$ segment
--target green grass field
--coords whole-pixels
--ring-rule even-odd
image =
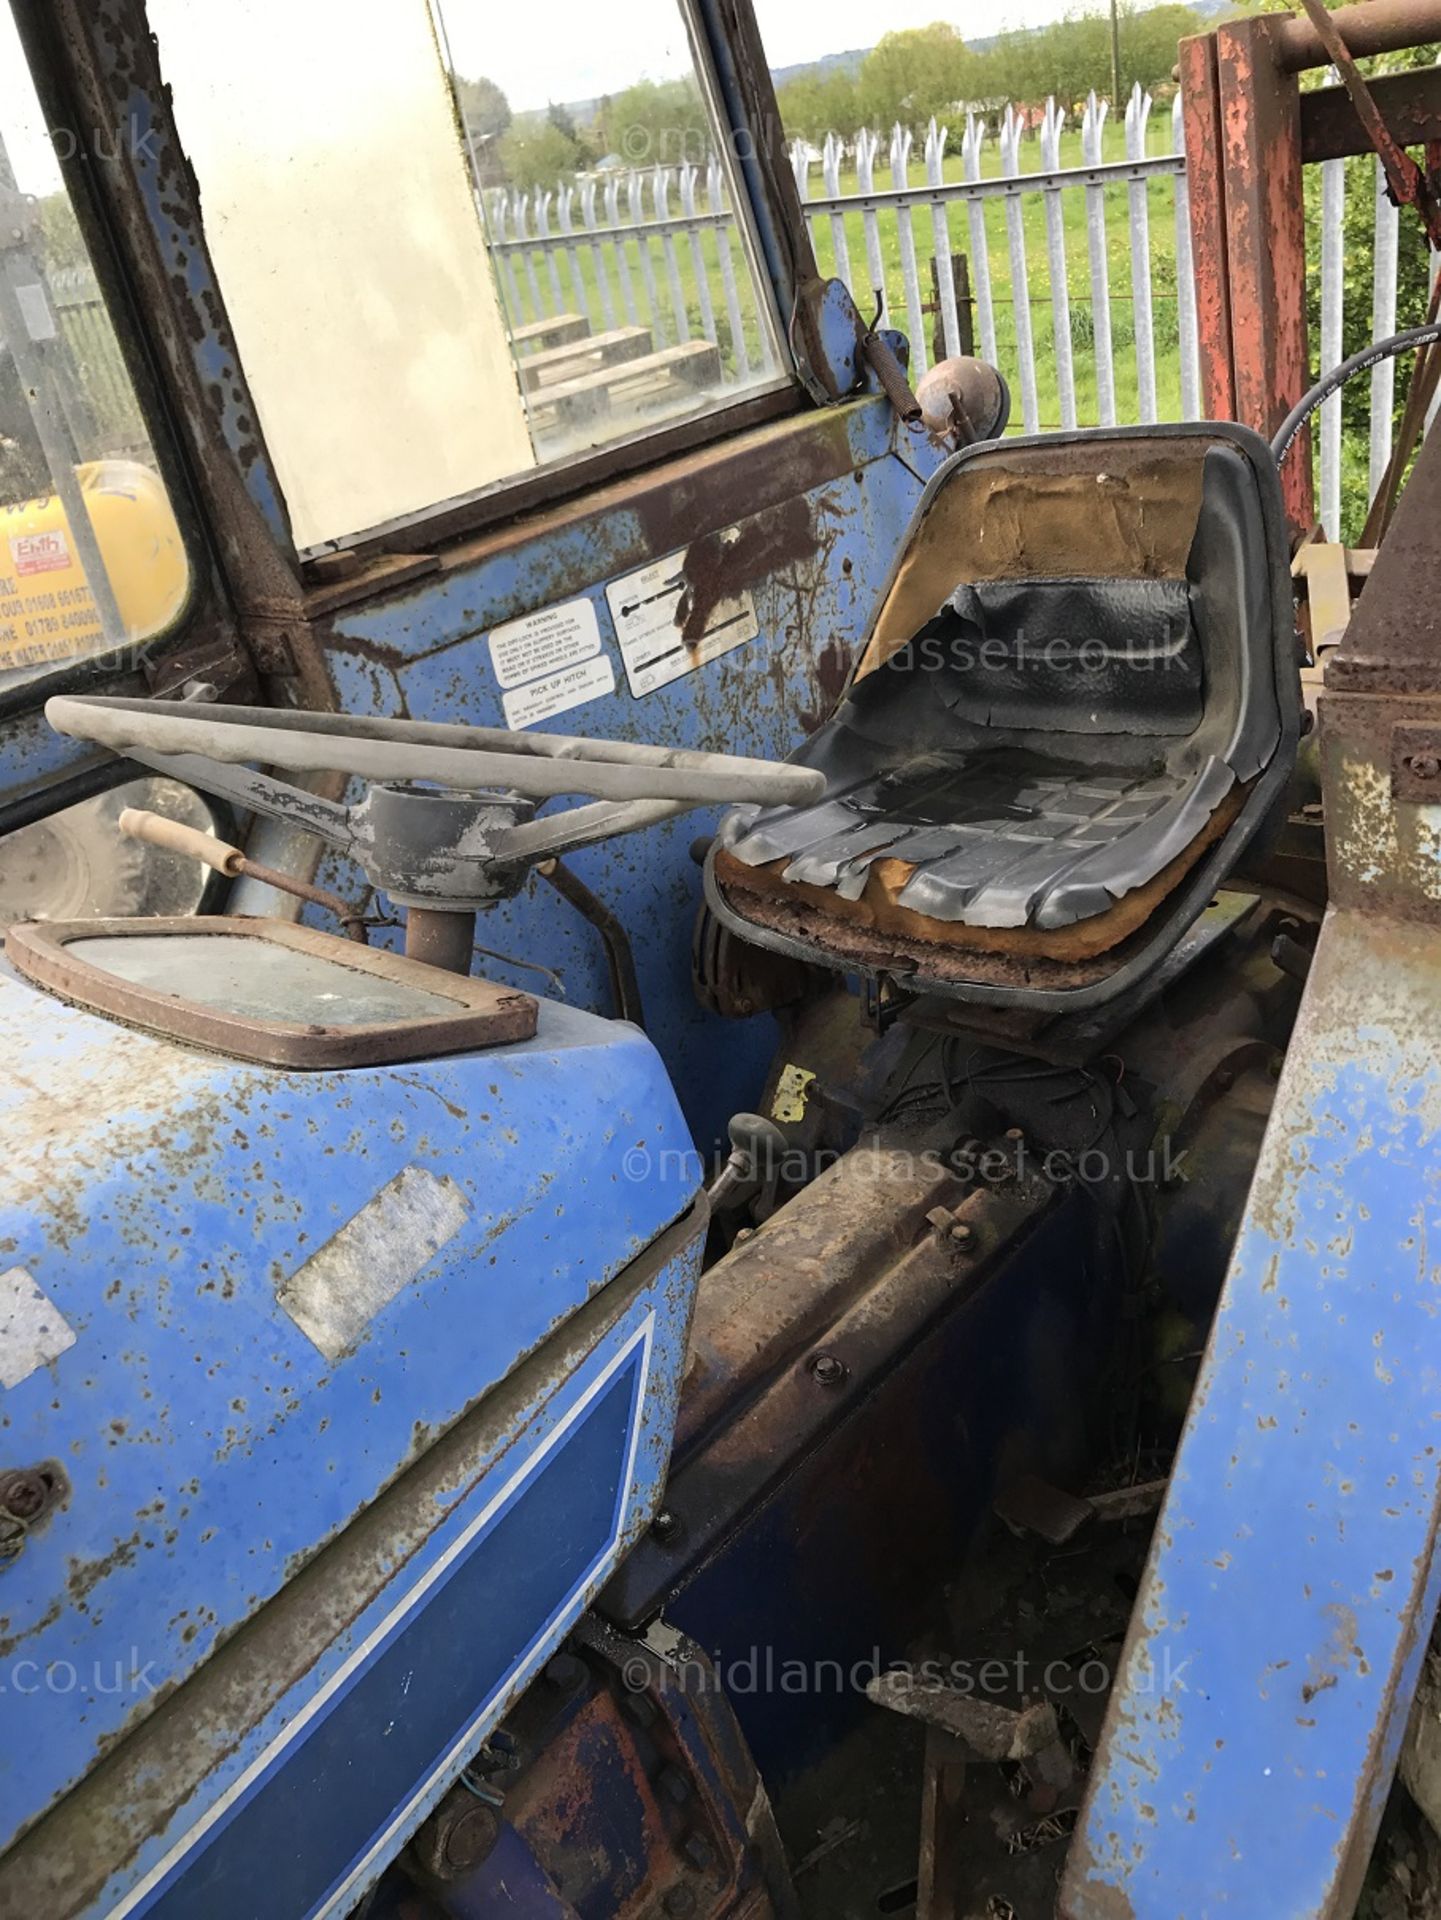
[[[1176,293],[1174,195],[1171,181],[1162,178],[1147,186],[1158,414],[1163,419],[1180,413],[1180,376]],[[1117,415],[1122,422],[1139,419],[1132,299],[1132,272],[1128,191],[1122,184],[1105,189],[1108,276]],[[1098,420],[1093,310],[1085,192],[1073,187],[1061,195],[1066,244],[1067,280],[1078,419],[1083,424]],[[1040,427],[1061,425],[1056,370],[1045,195],[1034,191],[1021,196],[1028,288],[1036,369]],[[1005,200],[994,198],[982,202],[999,359],[1013,386],[1014,418],[1020,418],[1019,358],[1015,324],[1016,303]],[[880,236],[892,325],[910,332],[901,264],[899,221],[891,214],[880,217]],[[934,236],[930,209],[922,207],[911,214],[923,299],[930,301]],[[967,205],[955,202],[947,213],[951,251],[971,253],[971,225]],[[866,256],[862,217],[846,216],[847,245],[853,273],[864,272]],[[1170,151],[1169,105],[1154,107],[1148,133],[1148,152]],[[1102,158],[1108,162],[1125,160],[1124,128],[1106,123]],[[829,220],[822,219],[814,231],[821,271],[834,270]],[[1061,164],[1078,168],[1083,164],[1079,128],[1061,135]],[[982,174],[989,179],[1002,174],[998,142],[992,136],[982,153]],[[1039,140],[1031,136],[1022,143],[1022,170],[1040,170]],[[962,179],[961,158],[947,154],[946,180]],[[842,193],[860,191],[853,169],[841,176]],[[889,168],[877,156],[876,185],[890,185]],[[911,183],[925,178],[912,150]],[[934,316],[926,316],[928,356]],[[977,321],[976,351],[983,350]]]

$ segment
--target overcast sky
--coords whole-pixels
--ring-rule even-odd
[[[439,0],[456,70],[467,76],[489,75],[501,86],[518,111],[617,93],[639,78],[666,80],[690,69],[687,43],[674,0],[620,0],[619,6],[601,7],[593,0]],[[871,0],[830,0],[824,11],[798,0],[758,0],[757,8],[770,63],[777,67],[804,63],[827,53],[872,45],[879,33],[949,18],[963,35],[983,37],[1010,26],[1039,24],[1068,12],[1073,0],[891,0],[880,17]],[[47,193],[59,185],[59,176],[23,65],[7,0],[0,0],[0,125],[19,184],[26,192]],[[284,16],[285,6],[318,7],[336,15],[338,34],[383,34],[386,11],[399,0],[205,0],[188,19],[214,33],[216,60],[225,59],[227,14],[237,23]]]
[[[595,0],[536,0],[532,8],[498,5],[496,0],[439,0],[456,70],[465,75],[487,74],[501,85],[514,107],[522,109],[616,93],[638,78],[668,79],[690,68],[689,53],[674,0],[624,0],[615,8],[596,7]],[[870,0],[832,0],[822,9],[799,0],[755,0],[770,66],[783,67],[815,60],[828,53],[872,46],[883,32],[949,19],[964,36],[987,37],[1009,26],[1037,24],[1063,16],[1076,0],[890,0],[882,10]],[[538,57],[537,18],[544,24],[544,58]]]

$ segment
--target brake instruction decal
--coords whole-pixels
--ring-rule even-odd
[[[610,583],[605,590],[632,695],[641,698],[758,636],[759,629],[754,604],[749,591],[715,600],[699,636],[684,638],[677,616],[685,586],[684,549]]]

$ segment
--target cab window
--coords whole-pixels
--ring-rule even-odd
[[[357,9],[353,0],[253,0],[228,10],[222,58],[209,10],[186,0],[152,0],[149,9],[183,142],[199,179],[209,244],[247,377],[302,553],[361,535],[685,418],[710,414],[780,378],[779,340],[708,83],[675,0],[635,0],[619,13],[579,0],[550,0],[540,32],[533,13],[469,0],[391,0]]]
[[[0,694],[87,658],[148,646],[177,622],[187,598],[189,571],[185,547],[61,173],[58,152],[65,131],[46,128],[8,8],[0,7]]]

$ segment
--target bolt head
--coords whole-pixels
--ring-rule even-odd
[[[818,1384],[828,1387],[839,1386],[848,1377],[849,1369],[844,1362],[834,1355],[826,1353],[819,1353],[812,1356],[808,1362],[808,1371]]]
[[[699,1871],[704,1872],[711,1866],[714,1858],[714,1852],[710,1843],[702,1834],[694,1832],[687,1836],[682,1843],[681,1851],[689,1863]]]
[[[657,1719],[657,1709],[653,1701],[643,1693],[626,1691],[621,1697],[620,1702],[621,1713],[635,1725],[643,1729],[649,1728]]]
[[[51,1489],[42,1473],[27,1469],[15,1469],[0,1476],[0,1508],[20,1520],[33,1521],[43,1515],[51,1501]]]
[[[1407,764],[1414,777],[1423,780],[1432,780],[1441,775],[1441,759],[1431,754],[1416,754],[1409,757]]]

